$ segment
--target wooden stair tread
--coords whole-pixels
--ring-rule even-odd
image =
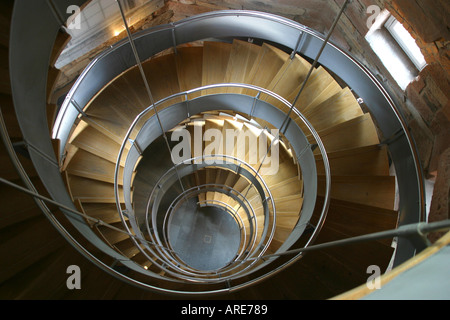
[[[328,128],[350,120],[364,114],[352,93],[348,88],[344,88],[339,92],[320,104],[313,108],[309,108],[304,114],[304,115],[317,131],[323,130]],[[304,129],[304,132],[308,132],[305,125],[296,117],[296,123],[298,123],[300,127]]]
[[[297,91],[299,90],[299,85],[301,85],[305,79],[308,73],[311,66],[307,61],[298,55],[295,55],[293,59],[287,59],[284,64],[280,69],[276,76],[272,80],[267,89],[277,94],[286,99],[293,95]],[[280,109],[285,112],[289,111],[286,106],[276,99],[271,97],[264,98],[264,100]]]
[[[73,175],[77,175],[83,177],[110,183],[114,183],[115,168],[115,164],[91,153],[83,150],[79,150],[72,159],[66,170]],[[121,184],[123,183],[123,167],[119,167],[118,178],[118,183]]]
[[[115,122],[108,119],[95,117],[96,116],[89,116],[87,117],[83,117],[82,120],[88,123],[92,127],[104,135],[105,135],[119,144],[122,144],[124,138],[129,128],[123,125],[117,118]],[[132,139],[134,137],[129,137]]]
[[[106,226],[100,226],[96,229],[107,242],[108,243],[112,245],[115,245],[123,241],[130,240],[130,238],[128,234],[121,232],[118,231]],[[122,223],[120,222],[112,224],[113,227],[126,231]]]
[[[64,244],[56,231],[46,218],[42,215],[25,221],[20,224],[2,231],[2,241],[0,245],[0,251],[4,257],[1,261],[0,283],[10,278],[37,262],[47,255],[62,247]],[[41,241],[36,241],[37,238]]]
[[[116,203],[113,184],[85,178],[76,176],[69,176],[68,182],[70,186],[71,194],[74,199],[78,199],[82,202],[99,203]],[[121,187],[119,185],[119,201],[123,203],[123,192]]]
[[[88,215],[92,217],[103,221],[106,223],[111,224],[121,222],[121,219],[118,212],[116,204],[106,203],[82,203],[83,211]]]
[[[289,179],[278,183],[274,185],[269,186],[270,192],[271,190],[272,195],[275,199],[284,197],[285,196],[289,196],[295,194],[302,195],[303,191],[303,182],[296,177],[293,177]]]
[[[332,199],[326,219],[326,224],[334,225],[336,229],[340,231],[349,237],[362,235],[387,230],[395,229],[397,226],[398,212],[393,210],[386,209],[337,199]],[[321,208],[324,200],[322,196],[318,196],[316,208]],[[383,244],[390,246],[391,241],[379,240]],[[316,222],[314,216],[312,222],[314,225]]]
[[[155,102],[172,95],[180,92],[180,87],[178,82],[177,67],[175,55],[171,54],[160,56],[149,60],[143,64],[144,71],[154,100]],[[171,104],[177,102],[181,101],[181,97],[180,99],[171,101]]]
[[[211,42],[208,41],[204,42],[203,57],[202,80],[202,86],[210,85],[213,84],[224,83],[228,63],[232,48],[232,44],[221,42]],[[202,95],[207,94],[211,94],[215,93],[224,92],[224,88],[218,88],[220,89],[209,90],[202,92]]]
[[[324,102],[331,97],[336,94],[342,91],[341,87],[331,75],[321,66],[314,69],[295,106],[298,109],[303,113],[311,109]],[[292,102],[297,97],[299,90],[297,90],[287,99]]]
[[[318,132],[327,152],[334,152],[342,150],[368,146],[378,144],[379,140],[378,134],[375,126],[371,118],[370,114],[364,114],[353,119],[325,129]],[[311,135],[307,136],[311,143],[315,143],[315,142]],[[320,152],[317,148],[314,153],[318,154]]]
[[[348,175],[377,176],[389,176],[389,162],[386,146],[371,145],[373,146],[369,146],[328,153],[332,176],[337,175],[345,176]],[[324,175],[325,173],[323,163],[321,156],[316,155],[317,170],[319,175]]]
[[[98,156],[113,163],[116,163],[118,154],[120,149],[120,144],[115,141],[109,137],[99,132],[94,128],[89,126],[75,138],[72,143],[75,146]],[[125,158],[127,151],[125,148],[123,160],[120,162],[123,167],[125,163]]]
[[[361,243],[342,246],[338,246],[324,250],[328,255],[333,256],[344,264],[348,268],[352,270],[357,270],[364,271],[376,261],[378,266],[381,268],[386,268],[390,261],[395,248],[393,248],[377,241],[370,241]],[[325,224],[315,243],[317,244],[329,242],[348,238],[348,236],[329,225]]]
[[[197,88],[202,86],[202,78],[203,56],[203,47],[190,47],[188,48],[181,48],[177,49],[176,61],[178,80],[180,87],[180,91],[185,91]],[[201,93],[197,93],[196,95],[189,97],[192,98],[196,97]]]
[[[331,180],[331,187],[330,194],[331,198],[336,199],[387,209],[394,210],[396,182],[395,177],[391,176],[333,176]],[[318,176],[318,194],[322,196],[325,194],[324,186],[325,176]]]
[[[269,88],[270,84],[276,75],[283,66],[285,62],[289,57],[289,55],[283,51],[266,43],[263,43],[253,66],[246,78],[245,83],[251,84],[260,87],[265,88]],[[246,90],[243,92],[246,94],[250,94],[250,91]]]
[[[246,78],[248,77],[250,73],[258,55],[261,47],[248,42],[243,41],[239,40],[233,40],[232,46],[225,76],[224,81],[226,83],[244,83]],[[242,88],[226,88],[225,93],[241,93],[245,90]]]

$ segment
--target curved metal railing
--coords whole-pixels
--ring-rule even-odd
[[[345,51],[328,41],[318,62],[339,76],[363,100],[376,121],[389,149],[398,176],[400,205],[399,206],[399,225],[425,220],[425,211],[424,180],[415,142],[400,111],[383,86],[367,68]],[[136,44],[138,54],[143,61],[158,52],[181,44],[204,39],[226,38],[239,36],[265,40],[291,49],[304,56],[314,59],[319,49],[326,40],[325,36],[311,29],[288,19],[266,13],[250,11],[220,11],[206,13],[167,25],[159,26],[133,34],[133,40]],[[112,47],[93,60],[80,76],[67,96],[55,125],[54,137],[58,137],[64,146],[68,132],[64,127],[70,129],[79,112],[101,87],[124,71],[136,65],[136,61],[112,58],[115,56],[121,56],[130,51],[128,40],[123,40]],[[397,254],[398,258],[395,264],[399,264],[414,253],[408,245],[399,244]],[[108,65],[108,71],[101,73],[103,79],[99,79],[97,70],[104,69]],[[154,39],[164,39],[168,40],[155,43]],[[109,61],[110,57],[116,64],[112,67]],[[66,125],[60,126],[63,118]],[[395,135],[396,139],[388,140]],[[208,28],[212,24],[215,28]]]
[[[199,185],[186,190],[175,198],[167,210],[175,210],[176,206],[172,204],[177,202],[187,196],[194,195],[204,192],[204,187],[211,191],[218,192],[224,192],[246,208],[248,213],[247,219],[255,222],[251,229],[256,230],[258,229],[255,212],[248,200],[239,192],[228,186],[212,184],[208,184],[204,185]],[[176,170],[173,166],[169,171],[162,175],[156,184],[151,193],[148,200],[146,220],[147,233],[150,237],[151,241],[160,245],[157,249],[159,248],[158,253],[165,256],[177,253],[175,252],[168,252],[160,248],[170,247],[167,241],[162,241],[158,235],[156,224],[158,210],[158,206],[154,204],[153,198],[157,197],[157,192],[163,189],[164,181],[167,175]],[[265,219],[269,219],[271,215],[273,217],[271,231],[264,247],[264,248],[259,255],[260,256],[265,252],[274,234],[276,219],[275,207],[272,201],[271,214],[265,213]],[[176,165],[181,166],[185,163],[190,163],[199,159],[197,158],[191,158]],[[249,249],[252,253],[256,240],[256,233],[252,236],[253,240]],[[214,155],[205,158],[219,158],[230,160],[233,158],[231,157],[220,156]],[[183,272],[185,271],[174,265],[172,261],[165,261],[172,266]],[[151,219],[148,217],[150,212],[154,213]],[[266,184],[265,186],[270,198],[270,189],[269,191]],[[168,213],[165,214],[164,221],[166,221]],[[222,276],[226,271],[221,270]],[[203,169],[208,169],[206,165]],[[152,254],[157,254],[153,250]],[[223,281],[223,276],[219,279]],[[151,246],[147,248],[151,250]],[[242,161],[237,161],[242,164]],[[260,243],[257,247],[260,247]]]
[[[213,156],[206,156],[190,158],[176,165],[166,172],[158,181],[150,194],[147,206],[146,215],[146,223],[148,235],[156,231],[156,238],[151,237],[152,241],[162,244],[158,238],[156,225],[158,207],[155,203],[156,193],[159,193],[163,186],[163,181],[166,175],[175,170],[176,167],[186,164],[190,165],[193,161],[209,159],[219,159],[228,161],[232,161],[231,165],[227,164],[224,168],[239,168],[240,173],[247,172],[247,179],[255,177],[249,176],[253,173],[257,178],[258,184],[261,184],[259,192],[264,191],[267,195],[260,193],[260,197],[265,201],[269,200],[272,207],[264,206],[264,219],[268,221],[272,216],[272,227],[267,241],[268,245],[273,237],[276,221],[276,211],[270,190],[262,178],[250,165],[235,157],[220,155]],[[236,201],[245,208],[250,208],[250,210],[246,210],[248,222],[254,219],[255,223],[251,226],[251,230],[255,235],[251,250],[255,247],[256,237],[256,232],[258,228],[255,212],[247,198],[240,192],[226,185],[208,184],[202,184],[190,189],[186,190],[175,198],[173,202],[183,198],[185,194],[189,192],[197,193],[202,193],[204,187],[209,186],[210,191],[225,193]],[[208,165],[200,166],[196,165],[192,172],[199,169],[208,169]],[[152,214],[152,219],[149,219],[150,212],[157,214]],[[214,167],[222,167],[215,163]],[[267,248],[267,243],[264,249],[264,252]],[[258,247],[262,245],[259,243]],[[168,210],[171,209],[170,205]]]
[[[405,224],[412,220],[421,219],[424,212],[424,202],[423,179],[415,145],[401,114],[379,81],[360,63],[330,43],[327,48],[333,53],[325,56],[321,63],[343,78],[364,100],[378,120],[387,118],[387,121],[380,121],[382,132],[386,137],[392,136],[399,130],[405,134],[401,138],[389,143],[394,162],[398,168],[401,198],[404,204],[400,206],[401,224]],[[71,205],[67,198],[54,188],[59,188],[60,183],[54,183],[51,189],[48,182],[59,170],[47,170],[49,164],[53,165],[53,150],[49,151],[50,139],[46,140],[48,133],[45,126],[39,126],[39,121],[30,121],[30,119],[44,119],[45,107],[37,108],[36,104],[43,107],[45,99],[41,99],[45,90],[42,85],[35,85],[38,81],[21,81],[27,79],[41,78],[45,71],[29,74],[29,62],[46,67],[46,55],[51,49],[48,45],[57,28],[50,24],[44,31],[36,30],[36,36],[32,36],[34,31],[21,32],[23,28],[12,29],[11,40],[14,44],[11,48],[11,72],[12,92],[19,122],[23,130],[24,139],[34,147],[30,152],[38,173],[49,190],[52,197],[60,202],[60,206],[66,212],[71,212],[70,208],[64,205]],[[275,27],[279,25],[287,28],[290,32],[285,33],[286,37],[279,43],[310,57],[314,50],[314,41],[322,42],[325,38],[316,32],[289,20],[263,13],[226,11],[196,17],[168,26],[164,26],[148,31],[147,35],[167,31],[174,36],[185,42],[196,33],[190,28],[183,28],[190,25],[198,28],[201,21],[200,36],[208,37],[211,31],[203,26],[218,18],[221,27],[231,27],[230,21],[235,22],[234,18],[243,17],[262,22],[257,29],[266,22],[273,27],[262,30],[244,30],[241,35],[252,36],[260,34],[262,39],[268,30],[268,40],[277,40],[270,29],[280,31]],[[102,68],[101,59],[125,45],[125,40],[93,61],[80,77],[68,96],[66,101],[77,103],[75,92],[82,93],[86,99],[99,86],[104,86],[103,80],[109,81],[108,77],[98,80],[92,91],[85,90],[88,83],[81,85],[87,76],[95,73],[95,68]],[[141,282],[119,273],[100,261],[75,241],[71,241],[72,237],[57,221],[54,226],[80,251],[106,271],[115,276],[137,285],[160,291],[161,289]],[[17,4],[11,24],[18,24],[25,20],[29,21],[31,25],[44,21],[43,16],[49,16],[50,20],[55,18],[52,14],[40,15],[34,13],[47,10],[36,7],[34,11],[25,5]],[[43,45],[37,49],[44,54],[36,55],[36,59],[27,59],[27,55],[35,51],[27,49],[27,45],[32,44],[28,39],[44,37]],[[299,33],[310,37],[303,47],[298,46]],[[59,122],[68,111],[66,107],[58,116]],[[89,230],[76,224],[83,234]],[[226,36],[229,33],[218,32],[217,37]],[[335,61],[330,62],[335,53],[338,57]],[[238,289],[249,285],[244,284],[233,288]],[[73,123],[70,116],[66,118],[72,126]],[[170,289],[161,291],[167,292],[178,293]],[[408,195],[412,195],[412,201],[407,200]],[[28,126],[29,123],[36,123],[36,126]],[[255,279],[252,283],[257,283],[261,279]],[[135,37],[145,36],[143,32]],[[358,73],[353,80],[352,73]],[[56,132],[61,127],[57,123]],[[54,217],[50,216],[50,220],[54,222]],[[42,157],[35,150],[41,151]],[[27,13],[33,11],[33,16]],[[23,90],[29,94],[23,95]],[[225,290],[218,290],[214,292],[222,292]],[[412,158],[412,165],[408,162]],[[90,237],[90,241],[97,240]]]

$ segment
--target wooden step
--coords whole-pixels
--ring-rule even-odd
[[[22,223],[27,220],[35,218],[43,215],[32,197],[21,192],[4,184],[0,184],[0,201],[2,204],[2,213],[0,216],[0,230],[18,224]],[[37,190],[42,192],[43,186],[38,177],[34,177],[30,179]],[[11,181],[20,185],[21,181],[17,177]],[[49,209],[54,209],[54,206],[48,205]]]
[[[125,233],[117,231],[106,226],[100,226],[96,227],[97,231],[102,239],[108,244],[113,247],[119,243],[123,241],[128,240],[130,239],[129,235]],[[113,227],[126,231],[125,228],[121,222],[113,224],[112,225]]]
[[[201,87],[202,85],[203,51],[203,47],[186,47],[182,48],[177,49],[176,61],[178,80],[180,87],[180,91],[185,91]],[[190,96],[191,99],[199,96],[201,92],[199,92]]]
[[[254,85],[259,87],[268,89],[273,80],[274,79],[289,57],[289,55],[283,51],[271,45],[264,43],[261,47],[251,70],[245,79],[245,83]],[[244,90],[244,94],[254,95],[254,92],[251,90]]]
[[[133,259],[133,257],[141,252],[137,246],[135,244],[129,237],[128,239],[115,244],[114,247],[121,253],[125,256],[131,259]]]
[[[66,170],[69,174],[96,180],[110,183],[114,183],[115,169],[115,164],[84,150],[80,149],[75,155],[72,159]],[[123,167],[120,167],[118,174],[118,183],[121,184],[123,183]]]
[[[79,148],[69,143],[67,143],[65,149],[65,151],[62,162],[62,167],[61,165],[60,171],[65,171],[71,160],[75,155],[78,152]]]
[[[92,217],[103,221],[106,223],[111,224],[121,222],[121,219],[119,215],[117,207],[115,204],[107,203],[82,203],[83,209],[86,214]]]
[[[203,140],[204,138],[204,150],[203,152],[205,156],[210,156],[219,155],[223,154],[223,144],[221,139],[222,135],[222,129],[224,121],[222,120],[216,120],[210,119],[205,122]],[[211,162],[216,159],[207,158],[206,161]]]
[[[392,247],[376,241],[371,241],[343,246],[338,246],[323,250],[329,257],[341,262],[347,269],[356,275],[363,276],[367,271],[368,266],[376,264],[383,270],[386,270],[392,257],[394,250]],[[315,243],[319,244],[348,238],[347,235],[329,224],[325,223]]]
[[[275,203],[275,208],[278,215],[278,212],[283,213],[289,213],[294,212],[299,214],[301,210],[303,199],[301,195],[295,194],[296,195],[292,195],[274,199]],[[288,215],[290,214],[285,214]]]
[[[226,83],[245,83],[245,80],[249,77],[253,67],[255,63],[259,53],[261,47],[248,42],[243,41],[239,40],[234,40],[233,42],[229,60],[228,63],[224,81]],[[245,90],[242,88],[226,88],[225,93],[241,93]]]
[[[320,67],[314,69],[307,83],[299,97],[297,102],[295,106],[299,111],[303,113],[315,107],[324,102],[330,98],[334,95],[342,91],[342,88],[326,70],[322,66],[318,66]],[[288,99],[289,101],[293,102],[297,96],[299,92],[301,87],[299,87],[298,90],[294,91]]]
[[[202,86],[214,84],[224,83],[232,46],[230,43],[220,42],[212,42],[206,41],[204,43],[203,56],[202,79]],[[202,91],[202,95],[209,94],[224,92],[223,88],[218,89]]]
[[[150,59],[143,64],[144,71],[155,103],[156,102],[167,97],[180,92],[180,87],[178,81],[177,67],[175,55],[173,54],[169,54]],[[169,104],[180,102],[182,98],[175,100],[171,100]],[[132,78],[137,80],[135,77]]]
[[[120,144],[109,137],[101,133],[94,128],[89,126],[72,141],[72,144],[80,149],[87,151],[113,163],[116,163],[118,155],[120,148]],[[124,166],[125,162],[125,158],[128,151],[125,148],[124,152],[124,156],[122,158],[121,165]]]
[[[201,185],[205,184],[206,177],[205,176],[206,174],[204,170],[199,170],[194,172],[195,182],[196,180],[196,185],[200,186]],[[206,200],[206,194],[204,193],[200,193],[198,196],[198,200],[201,204],[202,203]]]
[[[215,179],[215,183],[218,185],[224,185],[225,182],[227,177],[228,171],[226,170],[217,170],[217,174]],[[223,194],[218,192],[216,192],[213,197],[213,200],[220,201],[222,197]]]
[[[331,198],[361,204],[392,210],[394,209],[396,185],[395,177],[391,176],[333,176],[331,180],[331,187],[330,194]],[[320,196],[324,196],[325,192],[324,188],[325,176],[318,176],[318,193]]]
[[[334,152],[342,150],[368,146],[378,144],[379,142],[378,134],[375,126],[371,118],[370,114],[364,114],[353,119],[320,131],[318,133],[324,145],[327,152]],[[311,134],[307,136],[310,143],[316,143]],[[314,154],[318,154],[321,150],[316,149]]]
[[[263,178],[268,185],[275,185],[283,182],[294,177],[299,177],[298,168],[291,160],[289,161],[280,161],[276,174],[268,175],[264,175]]]
[[[114,299],[114,298],[123,286],[123,281],[119,280],[114,277],[110,275],[105,273],[105,271],[100,268],[95,268],[87,269],[87,273],[82,271],[82,290],[66,290],[66,294],[63,299],[80,300],[85,300],[93,299],[93,297],[97,297],[99,299]]]
[[[225,120],[222,129],[222,135],[223,139],[222,142],[224,154],[233,157],[237,156],[235,152],[238,142],[238,138],[240,130],[242,130],[244,124],[235,121]]]
[[[235,172],[229,171],[225,171],[224,173],[226,174],[226,178],[224,182],[225,185],[230,187],[234,186],[239,178],[239,177]],[[227,200],[228,197],[224,194],[218,199],[227,203],[228,203]]]
[[[268,186],[272,195],[275,199],[281,198],[286,196],[290,196],[295,194],[302,195],[303,191],[303,181],[298,179],[296,176],[289,179],[285,180],[273,185]]]
[[[307,286],[309,290],[294,290],[295,294],[302,299],[310,299],[325,300],[339,293],[347,291],[367,281],[368,275],[361,272],[367,272],[367,267],[363,270],[351,270],[345,261],[341,261],[335,257],[329,255],[328,251],[320,250],[306,253],[299,263],[291,270],[288,271],[291,278],[295,278],[294,274],[303,274],[293,281],[299,286]]]
[[[74,200],[80,199],[79,200],[84,203],[115,203],[114,185],[112,184],[85,178],[76,176],[69,176],[68,182],[70,186],[70,192]],[[123,188],[119,187],[119,201],[123,203],[123,194],[122,189]]]
[[[126,93],[128,88],[120,87],[116,85],[109,85],[103,90],[101,94],[97,95],[93,101],[89,105],[85,113],[89,116],[97,118],[106,119],[112,122],[120,123],[127,129],[141,110],[140,106],[136,106],[128,99]]]
[[[196,158],[195,163],[201,163],[203,154],[204,146],[203,134],[204,130],[203,128],[204,124],[204,122],[200,121],[196,121],[188,125],[186,129],[189,131],[191,140],[190,141],[191,154],[190,157],[192,158]]]
[[[119,119],[112,121],[108,119],[102,118],[98,118],[94,116],[90,116],[86,117],[82,117],[82,121],[84,121],[94,128],[99,132],[108,137],[120,145],[122,144],[123,140],[126,135],[128,130],[127,126],[121,123]],[[133,139],[133,137],[130,138]]]
[[[295,55],[293,59],[287,59],[277,74],[272,80],[267,89],[275,93],[286,99],[291,96],[298,89],[299,85],[303,82],[306,77],[308,73],[310,68],[310,64],[304,59],[298,55]],[[286,112],[288,110],[286,106],[274,98],[268,97],[263,100],[268,102]]]
[[[140,113],[143,110],[151,105],[151,101],[150,97],[147,92],[140,72],[138,68],[132,68],[114,80],[109,86],[114,88],[119,94],[122,90],[122,95],[121,100],[123,100],[127,107],[127,109],[130,109],[134,112]],[[143,68],[146,64],[144,61]]]
[[[384,146],[373,145],[373,146],[362,147],[353,149],[349,149],[330,153],[328,154],[331,170],[331,176],[338,176],[389,176],[389,161],[386,147]],[[325,174],[322,157],[316,154],[317,171],[320,176]]]
[[[28,268],[24,270],[8,281],[2,283],[2,293],[0,293],[0,298],[7,299],[25,300],[48,299],[52,300],[56,299],[60,299],[69,291],[66,282],[69,276],[66,269],[71,265],[75,265],[79,266],[82,273],[87,272],[94,266],[86,259],[82,259],[81,255],[77,254],[67,243],[66,245],[46,256],[34,263]]]
[[[295,218],[296,217],[279,217],[276,222],[276,229],[273,238],[280,244],[284,243],[288,238],[290,236],[298,221],[299,217]],[[271,248],[273,249],[279,249],[274,247]]]
[[[304,115],[312,125],[317,132],[339,124],[353,119],[359,116],[364,115],[358,103],[349,88],[345,88],[340,92],[313,108],[309,108],[304,114]],[[306,127],[299,119],[294,117],[296,122],[305,132],[309,132]]]
[[[397,211],[379,208],[363,204],[353,203],[346,201],[336,199],[332,199],[330,205],[328,213],[326,217],[326,223],[338,230],[346,237],[351,237],[378,232],[382,231],[395,229],[397,227],[398,217],[398,213]],[[316,209],[322,208],[324,198],[318,195]],[[392,240],[377,240],[381,243],[387,246],[391,245]],[[311,221],[314,224],[316,224],[317,215],[314,215]]]

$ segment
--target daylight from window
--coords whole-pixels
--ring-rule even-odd
[[[379,19],[375,23],[366,35],[366,39],[374,51],[391,74],[400,87],[405,90],[409,84],[414,80],[418,73],[426,64],[425,60],[421,52],[414,39],[406,29],[386,11],[379,15]],[[410,62],[405,59],[409,58]]]
[[[415,64],[419,71],[426,65],[425,59],[420,49],[416,43],[414,39],[401,23],[391,17],[388,22],[386,26],[392,35],[410,58],[414,64]]]

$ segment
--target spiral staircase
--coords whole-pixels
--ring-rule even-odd
[[[306,252],[313,246],[399,228],[412,223],[424,221],[422,179],[414,144],[398,111],[383,88],[364,67],[315,32],[286,19],[256,12],[228,11],[211,13],[134,34],[104,52],[89,65],[73,86],[57,115],[48,100],[55,67],[35,62],[54,61],[67,40],[54,14],[66,10],[64,1],[49,7],[35,1],[26,5],[16,2],[11,22],[10,59],[11,91],[20,129],[9,133],[11,137],[26,141],[28,159],[22,159],[17,169],[26,187],[49,197],[36,200],[39,210],[29,202],[13,201],[8,210],[21,212],[2,221],[6,249],[16,245],[28,257],[12,264],[1,280],[5,298],[27,298],[40,291],[43,296],[55,298],[137,298],[192,297],[326,299],[366,283],[368,266],[377,264],[382,270],[402,264],[424,247],[412,237],[398,237],[393,248],[393,236]],[[81,265],[87,290],[66,290],[64,269],[69,264]],[[46,39],[33,39],[33,31],[20,22],[32,18],[30,6],[52,21],[38,30]],[[41,44],[33,61],[27,58],[36,40]],[[19,199],[15,189],[6,189],[6,198]],[[56,234],[43,217],[42,210],[60,235]],[[38,231],[24,243],[18,244],[32,230]],[[34,81],[48,73],[48,84]],[[44,248],[30,253],[36,240]],[[51,274],[61,273],[61,279],[51,281]],[[20,96],[19,89],[30,93]]]

